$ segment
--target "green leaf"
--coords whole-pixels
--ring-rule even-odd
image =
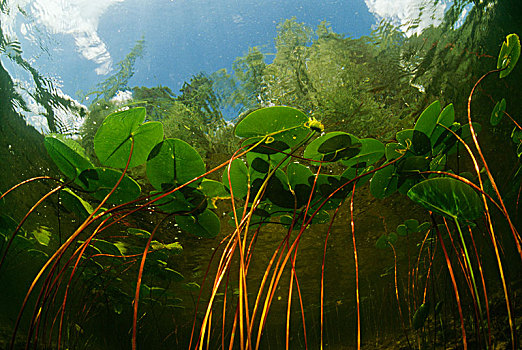
[[[293,209],[295,206],[295,198],[293,194],[290,189],[287,176],[281,169],[277,169],[268,181],[267,187],[265,193],[268,199],[274,204],[280,207],[285,208]]]
[[[496,104],[491,114],[490,120],[491,126],[495,126],[499,124],[503,116],[504,112],[506,108],[506,101],[503,97],[502,100],[496,103]]]
[[[391,233],[387,235],[385,234],[384,234],[377,240],[375,244],[376,248],[381,249],[386,249],[390,247],[390,245],[394,245],[396,243],[397,239],[398,238],[396,233]]]
[[[438,117],[437,120],[437,124],[430,137],[432,149],[434,149],[436,144],[438,144],[439,138],[445,133],[447,133],[447,131],[443,126],[450,128],[454,121],[455,117],[455,113],[453,104],[449,104],[449,105],[445,107]]]
[[[343,159],[348,159],[357,155],[361,150],[362,145],[359,139],[352,135],[344,132],[332,132],[323,135],[311,142],[306,148],[303,155],[304,158],[320,161],[334,162]]]
[[[402,236],[406,236],[408,234],[408,230],[406,225],[402,224],[399,224],[401,225],[398,225],[396,231],[397,231],[397,235]]]
[[[500,72],[500,78],[503,78],[510,74],[517,62],[519,58],[521,50],[520,42],[519,38],[517,34],[509,34],[506,38],[502,45],[497,62],[497,69],[505,69]]]
[[[166,139],[156,145],[150,153],[147,162],[147,167],[146,172],[150,182],[156,189],[164,191],[183,184],[201,175],[205,172],[205,165],[198,152],[187,143],[179,139]],[[201,180],[190,185],[193,187],[197,187]]]
[[[341,175],[341,180],[344,182],[354,179],[354,178],[363,174],[368,173],[374,169],[373,164],[365,168],[360,168],[353,166],[346,169]],[[373,172],[362,177],[357,180],[356,188],[359,188],[372,179]],[[350,190],[354,187],[347,185],[349,190]]]
[[[345,159],[341,160],[342,164],[347,167],[351,167],[355,165],[365,166],[373,164],[380,160],[384,156],[385,152],[385,147],[383,143],[375,139],[369,138],[360,139],[361,147],[359,153],[353,157],[346,160]]]
[[[293,162],[288,165],[287,170],[287,175],[289,184],[295,195],[297,203],[297,207],[300,207],[304,205],[308,202],[312,189],[312,187],[309,182],[309,178],[314,176],[311,170],[306,166],[299,163]]]
[[[385,147],[385,152],[386,160],[389,162],[398,158],[401,157],[403,152],[404,152],[405,148],[404,146],[398,143],[387,143]]]
[[[120,247],[113,243],[105,240],[98,239],[95,239],[91,240],[90,245],[95,247],[101,252],[105,254],[115,255],[119,256],[124,254],[124,252],[120,250]]]
[[[44,226],[40,226],[32,232],[33,235],[40,245],[48,246],[50,242],[51,236],[51,232],[49,227]]]
[[[211,209],[217,209],[215,204],[217,200],[225,199],[230,198],[230,194],[226,190],[222,183],[218,181],[207,179],[203,179],[198,189],[207,197],[208,201],[208,207]]]
[[[113,169],[105,168],[94,168],[85,170],[79,175],[79,180],[82,184],[85,190],[91,193],[97,200],[103,200],[116,184],[122,175],[122,172]],[[140,195],[141,189],[138,183],[134,180],[126,175],[125,175],[113,194],[109,198],[107,202],[109,203],[116,204],[126,203],[135,199]]]
[[[404,224],[407,228],[408,233],[413,233],[418,232],[419,224],[418,220],[414,219],[409,219],[405,220]]]
[[[302,142],[310,130],[306,125],[308,121],[308,117],[302,112],[294,108],[283,106],[273,106],[259,109],[247,115],[237,123],[234,131],[236,136],[244,138],[253,138],[252,143],[266,138],[265,145],[281,150],[286,150]]]
[[[62,173],[69,179],[77,179],[78,175],[84,170],[93,167],[93,165],[86,156],[84,150],[76,141],[67,138],[63,135],[56,134],[52,134],[45,137],[44,144],[49,155]]]
[[[422,112],[415,125],[413,130],[424,133],[429,139],[436,126],[438,119],[439,115],[441,112],[441,103],[437,100],[431,104]]]
[[[408,149],[416,155],[424,155],[431,151],[431,143],[429,137],[423,132],[418,130],[410,129],[406,129],[396,133],[396,139],[403,148]]]
[[[134,145],[131,159],[128,167],[131,168],[145,163],[150,152],[163,138],[163,125],[159,122],[149,122],[142,124],[145,118],[146,111],[144,107],[139,107],[113,113],[106,117],[103,123],[98,130],[94,138],[94,146],[97,157],[103,165],[118,168],[124,168],[128,161],[130,155],[132,140],[134,140]]]
[[[190,233],[196,236],[208,238],[214,238],[219,234],[220,230],[220,222],[218,216],[213,212],[209,210],[205,210],[204,212],[196,216],[186,215],[188,216],[177,216],[176,221],[181,229]]]
[[[203,211],[207,204],[202,202],[206,200],[206,198],[200,191],[192,191],[184,189],[176,191],[154,202],[158,209],[167,213],[187,213],[196,214],[191,211],[197,210]],[[163,192],[152,191],[153,196],[152,199],[156,198],[164,194]]]
[[[421,304],[415,313],[413,319],[413,327],[416,331],[417,330],[423,327],[426,320],[429,314],[429,309],[430,305],[429,302],[424,302],[426,303]]]
[[[511,137],[512,141],[516,144],[518,144],[522,142],[522,130],[518,129],[518,127],[514,127],[513,131],[512,129]]]
[[[231,162],[229,171],[228,165],[224,170],[222,177],[222,181],[225,188],[230,192],[230,184],[232,184],[232,193],[234,197],[239,198],[245,198],[248,192],[249,177],[247,165],[240,159],[236,159]]]
[[[140,229],[134,228],[128,228],[127,231],[130,235],[141,237],[145,238],[150,237],[150,233],[148,231]]]
[[[387,166],[374,173],[374,175],[370,183],[370,191],[373,196],[380,199],[384,198],[394,193],[397,189],[398,182],[398,178],[395,172],[395,166]]]
[[[447,177],[440,177],[426,180],[417,184],[410,189],[407,194],[410,199],[429,210],[448,218],[469,221],[479,218],[483,213],[483,204],[478,194],[468,185],[455,179]]]
[[[420,224],[417,230],[417,231],[422,233],[427,231],[431,228],[431,224],[429,222],[425,222],[421,224]]]
[[[81,221],[86,219],[93,211],[93,209],[91,205],[80,197],[69,188],[64,188],[60,194],[60,199],[61,203],[65,209],[77,215]]]
[[[184,280],[184,276],[180,273],[170,268],[164,268],[163,270],[167,278],[175,282],[179,282]]]

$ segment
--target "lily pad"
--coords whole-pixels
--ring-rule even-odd
[[[369,138],[360,139],[361,147],[359,153],[353,157],[346,160],[341,160],[342,164],[347,167],[351,167],[355,165],[360,165],[365,166],[373,164],[380,160],[384,156],[385,152],[385,147],[383,143],[375,139]]]
[[[220,222],[218,216],[213,212],[207,209],[202,213],[196,216],[189,215],[185,216],[177,216],[176,221],[181,229],[199,237],[212,238],[216,237],[220,231]]]
[[[113,113],[106,117],[103,123],[98,130],[94,138],[94,146],[97,157],[103,165],[118,168],[124,168],[128,161],[131,149],[132,140],[134,140],[133,150],[129,165],[130,168],[146,163],[147,157],[156,144],[158,144],[163,138],[163,125],[159,122],[150,122],[144,123],[146,111],[144,107],[139,107]]]
[[[91,205],[80,197],[69,188],[64,188],[60,194],[60,201],[64,208],[70,212],[74,213],[80,220],[84,220],[94,211]]]
[[[490,122],[492,126],[495,126],[499,124],[503,116],[504,112],[506,108],[506,101],[503,97],[502,100],[496,103],[496,104],[493,110],[490,118]]]
[[[82,184],[85,190],[91,193],[97,200],[103,200],[116,184],[120,178],[122,174],[121,172],[113,169],[105,168],[95,168],[85,170],[80,174],[78,179]],[[127,175],[125,175],[119,185],[114,192],[109,198],[107,202],[114,204],[122,204],[136,199],[141,194],[141,189],[138,183]]]
[[[73,180],[77,178],[80,173],[86,169],[94,167],[93,165],[87,157],[84,150],[77,142],[62,135],[56,134],[52,134],[45,137],[44,144],[49,155],[62,173],[68,178]]]
[[[150,183],[158,190],[164,191],[183,184],[201,175],[205,172],[205,165],[201,157],[196,150],[187,143],[179,139],[169,138],[157,144],[150,153],[147,160],[147,166],[146,170]],[[191,187],[197,187],[202,180],[191,183]]]
[[[342,132],[332,132],[321,136],[310,143],[306,148],[304,152],[303,157],[314,160],[321,161],[334,162],[343,159],[348,159],[353,157],[360,153],[362,145],[359,139],[350,134]]]
[[[437,124],[438,118],[441,111],[441,103],[437,100],[431,104],[422,112],[415,125],[413,130],[423,133],[429,138],[433,132]]]
[[[304,113],[294,108],[283,106],[273,106],[259,109],[249,114],[237,123],[234,131],[236,136],[244,138],[254,138],[253,142],[261,140],[265,137],[265,143],[273,146],[278,149],[283,150],[293,147],[303,140],[310,131],[306,124],[309,119]]]
[[[371,180],[370,185],[370,191],[373,196],[380,199],[387,197],[392,194],[397,190],[398,181],[398,177],[395,171],[395,166],[387,166],[375,172],[375,173]]]
[[[510,74],[517,62],[519,58],[521,50],[520,42],[519,38],[517,34],[509,34],[506,38],[502,45],[499,55],[497,63],[497,69],[501,69],[506,68],[500,72],[500,78],[503,78]]]
[[[232,184],[232,193],[234,197],[239,198],[243,198],[247,196],[248,190],[249,178],[248,169],[245,163],[240,159],[236,159],[231,162],[229,171],[228,165],[224,170],[222,177],[223,186],[230,192],[230,184]]]
[[[454,122],[455,117],[455,113],[453,104],[450,104],[444,108],[440,114],[437,119],[437,124],[430,137],[430,141],[433,150],[439,139],[446,131],[445,127],[449,128]]]
[[[429,210],[451,219],[457,219],[467,221],[471,221],[476,219],[483,215],[483,204],[478,194],[468,185],[455,179],[447,177],[427,179],[417,184],[410,189],[407,194],[410,199]]]

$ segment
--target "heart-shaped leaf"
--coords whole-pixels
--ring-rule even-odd
[[[502,45],[499,55],[497,63],[497,69],[505,69],[500,72],[500,78],[503,78],[510,74],[517,62],[519,58],[521,50],[520,42],[519,38],[517,34],[509,34],[506,38]]]
[[[410,189],[407,194],[410,199],[429,210],[448,218],[469,221],[479,218],[483,213],[483,204],[478,194],[468,185],[455,179],[447,177],[440,177],[426,180],[417,184]]]
[[[133,140],[134,144],[129,166],[131,168],[145,163],[150,152],[163,138],[163,125],[159,122],[149,122],[142,124],[145,119],[146,111],[144,107],[139,107],[113,113],[106,117],[103,123],[98,130],[94,138],[94,146],[97,157],[103,165],[118,168],[124,168],[128,161]]]
[[[321,136],[310,143],[306,148],[303,156],[306,158],[319,161],[325,161],[332,162],[344,159],[352,158],[360,153],[362,145],[359,139],[352,135],[344,132],[332,132]]]
[[[205,165],[198,152],[187,143],[179,139],[168,138],[157,144],[150,153],[147,160],[147,166],[146,170],[150,183],[157,189],[163,191],[183,184],[201,175],[205,172]],[[190,185],[196,188],[201,181],[196,181]]]
[[[93,165],[87,157],[84,150],[77,142],[62,135],[56,134],[50,134],[44,138],[44,144],[50,157],[65,176],[74,181],[83,170],[94,167]]]

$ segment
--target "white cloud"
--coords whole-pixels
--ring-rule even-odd
[[[133,96],[132,91],[125,90],[127,91],[118,91],[116,94],[110,101],[116,104],[122,105],[123,104],[131,100]]]
[[[436,26],[441,23],[446,10],[452,1],[448,0],[439,1],[435,6],[433,0],[365,0],[368,9],[380,19],[385,19],[400,27],[408,36],[420,32],[431,25]]]
[[[17,16],[13,16],[18,8],[26,9],[34,23],[20,23],[20,32],[30,41],[35,24],[43,26],[50,34],[63,34],[73,36],[77,51],[86,59],[94,62],[99,65],[96,69],[97,74],[106,74],[110,71],[112,64],[112,59],[105,44],[98,34],[98,26],[100,18],[111,5],[125,0],[12,0],[8,2],[11,15],[1,14],[2,30],[13,36]]]

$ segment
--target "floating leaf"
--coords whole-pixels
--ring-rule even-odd
[[[76,179],[80,173],[86,169],[94,167],[93,165],[86,156],[84,150],[77,142],[62,135],[56,134],[51,134],[45,137],[44,144],[49,155],[62,173],[69,179]]]
[[[289,186],[288,179],[285,173],[278,168],[268,181],[267,187],[265,192],[268,199],[274,204],[280,207],[293,209],[296,205],[294,196]]]
[[[502,100],[496,103],[496,104],[493,110],[490,118],[490,122],[492,126],[495,126],[499,124],[503,116],[504,112],[506,108],[506,101],[503,97]]]
[[[94,138],[94,147],[97,157],[103,165],[118,168],[124,168],[128,161],[130,155],[132,140],[134,140],[132,156],[128,167],[131,168],[145,163],[150,152],[163,138],[163,125],[159,122],[148,122],[144,124],[146,111],[144,107],[139,107],[113,113],[106,117],[103,123],[98,130]]]
[[[240,159],[236,159],[231,162],[230,167],[225,167],[222,177],[222,181],[225,188],[230,191],[230,184],[232,184],[232,193],[234,197],[239,198],[245,198],[248,192],[249,177],[248,173],[248,169],[245,163]]]
[[[479,195],[468,185],[455,179],[447,177],[434,178],[423,181],[419,183],[410,189],[407,194],[410,199],[429,210],[448,218],[469,221],[479,218],[483,213],[483,206]]]
[[[441,103],[437,100],[431,104],[422,112],[415,125],[414,128],[415,131],[421,132],[429,138],[432,134],[437,124],[438,118],[441,111]]]
[[[299,163],[293,162],[288,165],[287,169],[287,173],[288,181],[296,197],[297,207],[300,207],[308,202],[312,189],[312,187],[307,179],[314,176],[312,172],[308,167],[303,165]]]
[[[294,108],[283,106],[273,106],[259,109],[249,114],[237,123],[234,131],[236,136],[244,138],[254,138],[252,142],[261,141],[264,137],[266,145],[280,150],[284,150],[292,147],[303,141],[310,130],[305,124],[307,123],[309,118],[302,112]]]
[[[387,161],[391,161],[396,159],[402,156],[402,155],[405,151],[406,148],[402,145],[398,143],[387,143],[385,147],[385,153],[386,159]]]
[[[196,236],[208,238],[214,238],[219,234],[220,230],[220,223],[219,219],[215,213],[209,210],[205,210],[204,212],[196,216],[186,215],[188,216],[177,216],[176,221],[181,229],[190,233]]]
[[[224,186],[221,182],[213,180],[207,179],[203,179],[203,180],[198,188],[208,199],[208,206],[212,209],[217,209],[215,204],[217,200],[230,198],[230,194],[226,190]]]
[[[497,69],[505,69],[500,72],[500,78],[503,78],[510,74],[517,62],[519,58],[521,50],[520,42],[519,38],[517,34],[509,34],[506,38],[502,45],[499,55],[497,63]]]
[[[362,145],[359,139],[352,135],[344,132],[332,132],[321,136],[310,143],[306,148],[304,152],[303,157],[314,160],[332,162],[344,159],[348,159],[353,157],[360,153]]]
[[[77,215],[80,220],[84,220],[94,211],[91,205],[80,197],[69,188],[64,188],[60,194],[60,199],[61,203],[65,209]]]
[[[105,168],[95,168],[84,170],[79,176],[79,180],[82,184],[85,190],[91,193],[97,200],[102,200],[109,194],[120,178],[122,174],[121,172],[113,169]],[[118,204],[125,203],[134,200],[140,195],[141,189],[137,182],[131,178],[125,175],[116,190],[109,198],[107,202],[109,203]]]
[[[361,147],[359,153],[353,157],[346,160],[341,160],[341,162],[344,166],[349,167],[356,165],[365,167],[365,166],[373,164],[380,160],[385,154],[385,147],[383,143],[375,139],[369,138],[360,139]]]
[[[174,187],[179,186],[201,175],[205,172],[205,165],[198,152],[187,143],[179,139],[175,139],[169,138],[159,143],[153,148],[148,157],[146,170],[150,183],[158,190],[164,191]],[[200,181],[197,181],[191,186],[196,187]]]
[[[384,198],[394,193],[397,189],[398,182],[398,178],[395,172],[394,166],[387,166],[375,172],[375,173],[371,180],[370,185],[370,191],[373,196],[380,199]]]
[[[445,107],[438,117],[437,120],[437,124],[430,137],[431,144],[433,150],[439,139],[446,131],[445,127],[449,128],[454,122],[455,117],[455,113],[453,104],[449,104],[449,105]]]

